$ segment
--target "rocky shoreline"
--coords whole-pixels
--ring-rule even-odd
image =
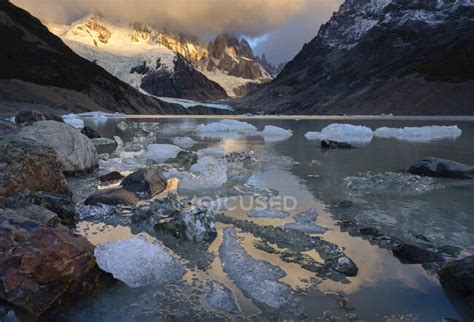
[[[139,253],[129,260],[143,260],[174,267],[177,272],[185,270],[163,250],[161,243],[187,261],[186,266],[191,269],[208,267],[214,256],[208,249],[210,244],[217,236],[217,223],[232,227],[224,229],[224,241],[219,251],[231,279],[254,301],[270,307],[281,308],[296,316],[303,312],[297,297],[288,285],[278,282],[283,273],[269,264],[266,279],[245,280],[239,276],[239,267],[261,267],[239,244],[235,236],[235,229],[252,235],[259,239],[254,248],[279,257],[283,262],[295,264],[315,274],[318,278],[342,282],[358,274],[359,269],[340,247],[312,234],[325,232],[317,225],[306,227],[318,216],[312,209],[296,216],[296,221],[283,227],[266,226],[220,214],[218,208],[193,206],[172,190],[165,174],[170,169],[190,169],[199,164],[199,159],[194,152],[183,150],[162,164],[153,163],[132,172],[124,173],[116,171],[98,175],[99,160],[106,160],[119,148],[123,149],[123,141],[100,138],[97,132],[89,128],[78,130],[62,122],[61,118],[32,111],[18,114],[17,124],[0,120],[0,319],[33,320],[51,317],[67,302],[79,296],[93,293],[109,285],[113,280],[112,275],[130,285],[140,285],[154,276],[145,276],[127,282],[120,278],[122,272],[110,260],[98,263],[95,256],[103,250],[119,252],[129,242],[139,246],[156,254],[143,259]],[[374,227],[360,226],[354,220],[338,218],[341,231],[369,240],[373,244],[391,251],[404,264],[421,264],[429,272],[437,275],[444,286],[457,293],[471,304],[474,291],[474,257],[460,258],[455,249],[432,248],[421,236],[419,245],[406,244]],[[161,241],[151,244],[145,240],[128,240],[122,244],[113,243],[97,247],[75,232],[78,215],[67,180],[73,176],[81,176],[93,173],[106,188],[95,192],[80,202],[81,207],[103,207],[109,221],[123,223],[135,234],[145,232]],[[430,176],[472,179],[472,167],[440,159],[428,158],[411,167],[408,172]],[[239,311],[229,290],[218,282],[209,280],[206,284],[210,304],[236,315]],[[224,157],[229,161],[242,164],[235,170],[238,177],[253,167],[254,155],[235,152]],[[141,129],[144,136],[128,145],[125,153],[131,153],[146,140],[153,142],[154,131],[151,124]],[[328,141],[321,147],[331,149],[346,148],[348,143]],[[266,284],[276,287],[265,298],[257,295]],[[303,252],[314,250],[320,255],[322,262],[317,262]],[[333,207],[351,209],[352,203],[348,201],[338,202]],[[288,302],[280,303],[278,299],[281,294]],[[161,271],[156,271],[156,279],[161,280]],[[207,154],[220,152],[208,149]],[[130,124],[118,124],[125,128]]]

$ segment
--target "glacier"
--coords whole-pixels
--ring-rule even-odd
[[[392,138],[403,141],[414,142],[428,142],[438,140],[454,140],[458,138],[462,135],[462,130],[457,126],[426,126],[422,127],[413,127],[395,128],[383,127],[376,129],[374,133],[375,137],[382,138]]]
[[[185,270],[183,266],[167,252],[163,245],[158,241],[152,243],[148,241],[143,237],[136,237],[128,239],[98,245],[94,252],[98,266],[103,270],[110,273],[117,279],[123,282],[133,288],[149,285],[164,285],[173,282],[178,281],[183,277]]]

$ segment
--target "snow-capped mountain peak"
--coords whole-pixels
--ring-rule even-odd
[[[68,26],[61,25],[47,24],[51,31],[62,38],[72,49],[82,56],[97,63],[116,76],[138,88],[142,87],[142,81],[146,73],[136,73],[137,70],[150,72],[160,70],[167,71],[171,76],[176,70],[176,64],[178,55],[193,66],[196,71],[202,74],[211,81],[217,83],[224,88],[228,96],[237,96],[244,92],[243,88],[249,83],[261,83],[272,79],[271,73],[266,70],[254,55],[251,47],[246,40],[227,35],[221,35],[208,45],[203,44],[194,37],[160,30],[141,22],[121,23],[112,22],[102,15],[98,14],[92,14],[84,17]],[[150,94],[158,96],[168,93],[158,91]]]

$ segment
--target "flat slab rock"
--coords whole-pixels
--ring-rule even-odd
[[[433,177],[440,177],[458,179],[474,179],[474,166],[468,165],[453,161],[434,157],[429,157],[418,162],[409,168],[407,172],[417,175]]]

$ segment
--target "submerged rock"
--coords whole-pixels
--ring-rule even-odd
[[[153,243],[149,242],[143,237],[136,237],[115,242],[98,245],[94,252],[98,264],[101,269],[112,274],[117,279],[125,283],[131,287],[139,287],[149,285],[163,285],[180,280],[185,272],[181,264],[168,253],[159,241]]]
[[[224,270],[241,290],[255,302],[269,307],[275,309],[281,309],[296,315],[302,315],[304,308],[300,300],[298,299],[289,285],[279,282],[279,279],[287,275],[282,269],[267,262],[256,260],[246,252],[237,240],[237,235],[234,229],[230,228],[225,228],[224,233],[223,241],[220,246],[219,251]]]
[[[445,261],[444,257],[439,254],[413,245],[406,244],[402,244],[392,250],[395,256],[401,260],[408,263],[413,264],[419,264],[437,262],[443,262]]]
[[[322,140],[321,143],[321,147],[324,149],[354,149],[354,148],[351,144],[343,142],[341,142],[330,140]]]
[[[166,189],[167,185],[167,181],[162,175],[159,169],[155,168],[148,168],[144,169],[141,169],[131,174],[125,178],[122,182],[122,187],[126,190],[134,193],[138,198],[143,199],[149,199],[162,192]]]
[[[204,285],[204,290],[207,302],[214,308],[232,314],[240,314],[240,309],[237,304],[234,296],[231,290],[221,283],[213,280],[208,280]]]
[[[355,276],[358,271],[357,267],[353,261],[349,259],[351,265],[339,265],[338,260],[343,257],[347,258],[343,251],[336,245],[314,236],[310,236],[297,230],[285,229],[279,227],[267,226],[261,226],[251,222],[241,220],[220,214],[216,214],[216,219],[225,224],[230,224],[252,234],[266,242],[271,244],[275,244],[280,248],[286,248],[294,254],[294,256],[299,256],[302,252],[314,249],[321,257],[324,261],[326,266],[338,272],[347,276]]]
[[[3,179],[0,180],[0,194],[6,196],[12,196],[25,191],[36,192],[40,191],[70,196],[71,194],[65,178],[61,170],[61,165],[53,149],[39,144],[33,141],[24,139],[8,139],[4,137],[0,139],[0,165],[4,163]]]
[[[113,154],[116,150],[118,146],[117,142],[114,140],[106,138],[92,138],[92,142],[94,145],[98,154],[105,154],[103,153]]]
[[[27,205],[17,209],[0,209],[0,247],[1,251],[0,260],[0,299],[16,307],[27,311],[37,316],[58,308],[64,301],[93,290],[101,284],[101,279],[104,275],[97,266],[93,254],[94,246],[84,238],[73,234],[63,226],[58,226],[59,220],[55,214],[39,206]]]
[[[433,157],[429,157],[418,162],[414,165],[409,168],[408,171],[413,174],[424,176],[435,177],[440,177],[458,179],[474,179],[474,166],[470,165],[463,164],[458,162]]]
[[[91,140],[77,130],[63,123],[52,121],[39,121],[30,126],[23,128],[18,135],[22,138],[30,139],[51,148],[55,151],[59,161],[62,165],[63,172],[67,175],[73,175],[78,173],[90,171],[98,166],[98,161],[97,152]]]
[[[265,208],[257,208],[253,209],[248,212],[248,216],[252,218],[274,218],[281,219],[286,218],[290,215],[282,211],[278,211],[274,209],[267,207]]]
[[[98,191],[89,196],[84,202],[85,205],[100,205],[100,204],[116,206],[117,205],[128,205],[135,206],[140,200],[132,193],[126,190],[122,189],[110,189],[108,190],[104,190]]]
[[[81,129],[81,133],[88,137],[88,138],[92,139],[101,138],[100,134],[95,130],[87,126],[85,126]]]
[[[112,171],[112,172],[106,174],[99,177],[99,180],[102,182],[107,182],[120,180],[124,178],[124,177],[120,172],[116,171]]]
[[[438,274],[441,282],[449,288],[454,290],[458,292],[464,296],[470,296],[474,295],[474,255],[463,259],[447,263],[442,266]]]

